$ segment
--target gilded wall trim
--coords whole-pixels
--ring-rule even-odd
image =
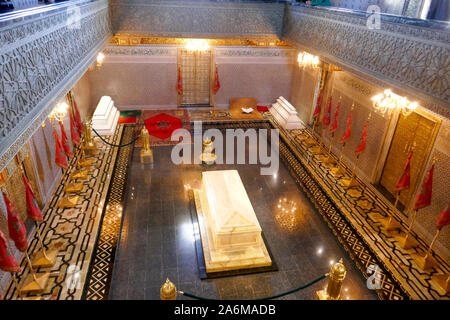
[[[189,39],[183,38],[172,38],[150,37],[138,34],[122,34],[118,33],[113,36],[110,43],[116,45],[174,45],[185,46],[189,41]],[[275,37],[253,37],[255,38],[233,39],[204,39],[211,46],[228,46],[263,47],[288,47],[288,44]]]
[[[71,29],[67,27],[68,15],[66,10],[60,10],[53,15],[49,14],[28,19],[24,22],[13,24],[0,28],[0,124],[0,170],[5,167],[41,124],[55,106],[81,77],[95,58],[96,54],[110,37],[111,33],[107,0],[100,0],[88,3],[81,1],[79,7],[81,20],[79,29]]]

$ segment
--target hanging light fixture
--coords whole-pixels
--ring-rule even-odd
[[[400,110],[405,117],[411,114],[418,106],[418,102],[411,102],[406,98],[393,93],[389,88],[382,93],[375,96],[371,98],[373,102],[374,107],[376,111],[383,115],[387,114],[390,116],[395,109]]]
[[[67,103],[65,102],[60,102],[62,103],[58,103],[57,105],[52,111],[49,116],[49,118],[50,120],[55,119],[59,122],[59,121],[63,121],[64,118],[67,113],[67,111],[69,107]]]
[[[318,68],[320,61],[318,56],[315,56],[310,54],[306,52],[300,52],[298,55],[298,59],[297,59],[299,66],[305,67]]]
[[[104,61],[105,57],[105,55],[101,52],[99,52],[96,59],[97,63],[97,67],[101,67]]]
[[[209,49],[210,47],[207,41],[203,39],[189,39],[191,40],[187,40],[186,47],[187,50],[192,52],[195,51],[205,51]]]

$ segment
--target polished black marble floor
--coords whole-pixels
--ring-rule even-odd
[[[139,162],[139,149],[135,149],[129,173],[123,224],[119,248],[116,257],[110,295],[110,299],[159,299],[160,287],[167,277],[176,284],[177,289],[212,298],[227,299],[251,299],[280,293],[304,284],[329,271],[331,262],[343,259],[348,272],[343,287],[343,299],[377,299],[376,293],[368,289],[364,278],[348,256],[313,205],[298,187],[288,171],[281,161],[279,170],[276,176],[260,176],[260,165],[174,165],[170,159],[171,147],[153,147],[154,159],[154,168],[144,167]],[[199,280],[188,194],[185,187],[200,188],[201,172],[207,170],[225,170],[237,168],[264,233],[266,241],[276,261],[279,271],[237,276],[215,279]],[[325,287],[327,279],[312,286],[281,299],[314,299],[316,291]],[[279,200],[295,203],[299,213],[294,221],[287,219],[280,219]],[[178,299],[189,299],[180,295]]]

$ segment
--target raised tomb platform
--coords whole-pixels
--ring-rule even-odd
[[[120,113],[114,105],[114,101],[108,96],[103,96],[100,100],[93,115],[92,122],[93,127],[100,135],[104,135],[109,136],[114,134]]]
[[[272,106],[270,109],[270,112],[281,126],[287,130],[294,129],[302,129],[305,127],[303,123],[297,115],[297,112],[294,106],[287,101],[284,97],[280,96]]]
[[[261,235],[262,230],[237,170],[224,170],[202,172],[202,186],[200,190],[194,190],[195,199],[205,265],[207,274],[211,273],[242,269],[267,267],[272,265],[272,261]]]

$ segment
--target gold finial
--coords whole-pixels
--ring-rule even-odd
[[[338,263],[335,263],[332,267],[330,273],[330,278],[341,281],[345,278],[346,273],[346,269],[344,265],[343,264],[343,259],[341,258]]]
[[[352,102],[351,111],[353,111],[355,107],[355,102]]]
[[[372,114],[372,112],[370,112],[368,117],[367,121],[371,120]]]
[[[150,147],[150,136],[148,130],[144,127],[141,132],[141,134],[142,142],[143,146],[140,152],[140,162],[143,164],[149,164],[153,163],[153,155],[152,151]]]
[[[200,156],[200,160],[208,164],[212,164],[216,159],[216,156],[214,152],[214,145],[212,139],[210,138],[205,137],[205,140],[203,140],[202,145],[202,153]]]
[[[432,166],[433,165],[435,165],[438,160],[439,160],[437,156],[435,155],[433,158]]]
[[[161,300],[176,300],[176,295],[177,293],[176,286],[167,278],[165,283],[163,284],[161,288],[160,293]]]
[[[346,276],[347,271],[343,263],[342,257],[338,262],[332,265],[330,272],[328,275],[329,277],[328,283],[326,289],[317,292],[317,297],[321,300],[340,300],[340,295],[342,284]]]
[[[92,137],[92,120],[88,120],[84,122],[85,133],[84,136],[84,148],[87,153],[92,155],[93,153],[94,155],[96,147],[95,142]]]
[[[141,132],[141,134],[143,145],[143,149],[145,150],[149,150],[150,148],[149,132],[148,131],[146,128],[143,128]]]

